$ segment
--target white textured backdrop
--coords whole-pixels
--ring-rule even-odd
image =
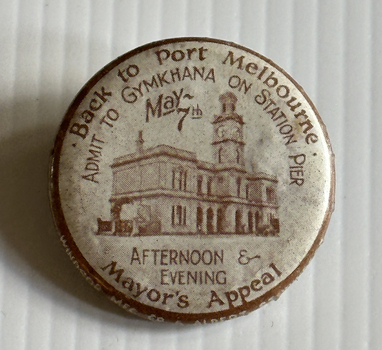
[[[382,1],[378,0],[229,0],[164,0],[160,1],[86,0],[0,0],[0,349],[64,349],[141,349],[199,349],[304,350],[308,349],[377,350],[382,349],[382,177]],[[155,324],[129,316],[89,286],[75,269],[62,249],[51,218],[47,193],[49,156],[57,129],[66,109],[77,92],[92,75],[114,58],[140,45],[156,40],[178,36],[207,36],[236,42],[269,57],[293,76],[304,88],[316,105],[328,129],[336,157],[337,179],[336,208],[324,243],[307,269],[278,300],[245,317],[214,325],[187,327]]]

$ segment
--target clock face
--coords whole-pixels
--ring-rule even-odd
[[[221,126],[219,127],[218,127],[217,131],[217,135],[220,137],[225,137],[227,134],[228,129],[227,126]]]
[[[217,135],[221,138],[227,137],[236,139],[240,138],[240,131],[239,127],[235,127],[229,128],[229,127],[225,125],[223,126],[218,127],[217,131]]]
[[[235,128],[232,128],[231,134],[233,138],[239,138],[240,136],[240,129],[237,127],[233,127]]]

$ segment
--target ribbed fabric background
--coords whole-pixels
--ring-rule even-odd
[[[0,0],[0,349],[63,349],[138,349],[142,350],[169,349],[224,349],[358,350],[382,348],[382,200],[382,97],[382,2],[378,0],[242,0],[164,0],[160,1],[84,0]],[[63,250],[53,226],[47,194],[49,154],[60,122],[73,97],[92,75],[114,58],[140,45],[160,39],[180,36],[208,36],[236,42],[265,55],[289,72],[304,88],[316,105],[328,129],[336,157],[337,180],[336,209],[323,244],[306,270],[278,300],[245,317],[219,324],[189,327],[151,323],[128,315],[90,287],[75,269]]]

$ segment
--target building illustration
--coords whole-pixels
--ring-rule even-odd
[[[220,95],[221,112],[212,119],[213,131],[210,148],[213,153],[214,163],[198,160],[196,153],[162,144],[151,148],[144,148],[143,132],[140,130],[136,143],[136,152],[116,158],[111,166],[113,174],[113,186],[110,200],[111,210],[111,220],[107,221],[98,218],[98,235],[132,236],[137,235],[159,235],[170,234],[174,235],[233,234],[250,234],[260,236],[277,236],[279,232],[277,189],[277,178],[272,175],[247,171],[245,165],[245,143],[243,139],[243,117],[236,113],[237,96],[230,92]]]

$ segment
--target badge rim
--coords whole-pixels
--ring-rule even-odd
[[[72,101],[61,122],[54,144],[54,148],[51,155],[49,179],[49,190],[50,204],[56,228],[64,248],[74,264],[97,290],[102,290],[111,301],[120,300],[130,307],[123,307],[134,314],[147,319],[173,322],[192,323],[198,322],[207,323],[217,320],[223,320],[246,314],[257,309],[272,299],[277,299],[282,293],[302,272],[312,259],[317,249],[322,243],[330,221],[331,216],[334,210],[335,188],[335,158],[326,128],[315,106],[303,89],[290,75],[271,60],[248,48],[235,43],[218,39],[203,37],[180,37],[156,41],[140,46],[116,58],[106,65],[89,79],[87,83],[83,86]],[[191,41],[202,43],[208,42],[228,46],[245,51],[263,60],[279,71],[298,89],[314,112],[324,136],[328,149],[330,162],[330,186],[328,203],[321,227],[312,245],[295,270],[279,283],[263,295],[243,305],[226,310],[206,313],[180,313],[173,311],[168,311],[150,306],[128,297],[110,284],[97,273],[78,248],[67,225],[61,205],[59,186],[59,169],[60,157],[64,139],[75,110],[96,83],[120,63],[140,53],[156,47],[164,45]]]

